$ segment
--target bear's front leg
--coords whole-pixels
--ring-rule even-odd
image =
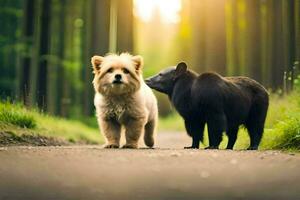
[[[207,149],[218,149],[219,147],[219,145],[222,140],[222,134],[225,129],[226,125],[226,118],[225,114],[221,113],[220,113],[212,114],[212,113],[209,115],[208,122],[208,131],[209,143],[209,147],[204,148]]]
[[[188,135],[192,137],[192,146],[184,147],[186,149],[199,149],[200,141],[202,141],[203,137],[203,134],[205,123],[200,121],[201,122],[194,120],[196,121],[190,120],[185,120],[185,127],[188,134]]]
[[[116,121],[112,119],[99,119],[99,123],[101,130],[103,133],[105,137],[106,141],[104,148],[119,148],[120,139],[121,131],[121,125]]]
[[[145,125],[145,120],[143,119],[130,119],[125,125],[125,129],[126,144],[121,148],[138,148],[138,142],[141,135],[144,127]]]

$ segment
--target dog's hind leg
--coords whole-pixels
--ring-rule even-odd
[[[144,140],[145,144],[149,147],[153,147],[154,145],[154,137],[156,126],[157,121],[158,120],[154,119],[150,121],[145,125]]]

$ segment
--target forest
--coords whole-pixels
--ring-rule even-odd
[[[30,110],[35,110],[50,116],[56,116],[69,119],[81,120],[89,124],[86,119],[92,119],[95,126],[93,99],[94,95],[92,84],[93,75],[90,60],[93,55],[104,55],[108,53],[116,53],[127,52],[142,55],[145,61],[144,72],[145,78],[155,74],[160,70],[168,66],[173,66],[182,61],[186,61],[191,69],[199,73],[213,71],[225,76],[247,76],[256,80],[265,86],[271,94],[274,106],[282,104],[277,102],[287,102],[283,107],[284,112],[290,108],[296,110],[289,103],[298,99],[297,91],[299,87],[300,59],[300,0],[136,0],[0,0],[0,94],[2,101],[20,105]],[[162,127],[169,128],[176,125],[177,115],[166,97],[156,93],[158,98]],[[277,121],[276,108],[272,107],[269,116],[273,121]]]
[[[287,92],[292,89],[294,81],[299,73],[300,47],[300,2],[292,0],[199,0],[166,1],[172,4],[181,4],[174,13],[181,19],[176,22],[163,21],[161,13],[167,12],[154,9],[151,21],[145,21],[136,14],[135,9],[140,9],[143,13],[152,8],[147,1],[113,0],[0,0],[0,9],[1,27],[0,34],[0,61],[1,77],[0,86],[2,99],[8,99],[22,102],[27,106],[38,107],[45,112],[66,117],[80,115],[88,116],[93,115],[93,107],[92,102],[93,96],[90,57],[95,54],[104,55],[109,52],[119,53],[124,51],[144,56],[145,62],[145,77],[151,75],[164,67],[173,65],[184,59],[196,72],[215,71],[223,75],[240,75],[252,77],[274,92],[283,91]],[[161,114],[168,114],[168,109]]]

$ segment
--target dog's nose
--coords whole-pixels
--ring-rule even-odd
[[[122,76],[120,74],[116,74],[115,76],[115,80],[119,80],[118,81],[122,79]]]

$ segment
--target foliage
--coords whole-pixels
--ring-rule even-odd
[[[278,96],[274,97],[271,103],[269,112],[267,120],[267,126],[263,140],[262,144],[262,148],[267,149],[300,149],[300,139],[299,141],[300,133],[300,91],[296,90],[289,95],[279,98]]]
[[[272,132],[276,136],[273,141],[273,145],[275,145],[271,148],[278,149],[295,149],[300,150],[300,116],[296,117],[298,118],[291,118],[285,121],[283,121],[277,124],[277,125]]]

